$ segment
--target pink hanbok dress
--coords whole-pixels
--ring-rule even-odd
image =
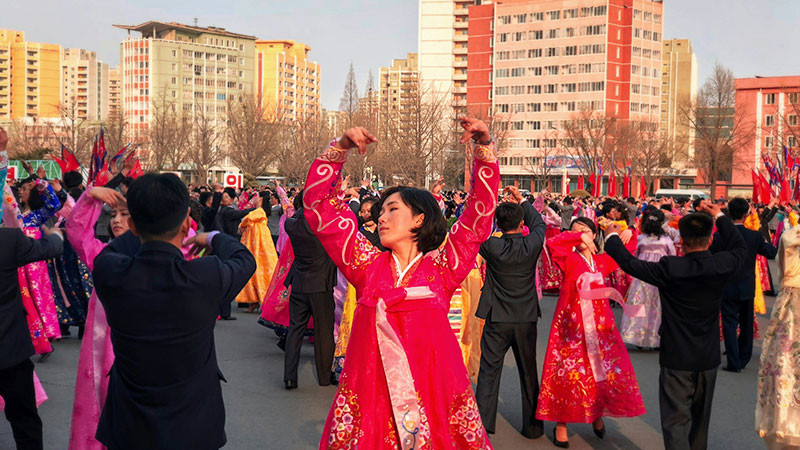
[[[499,180],[499,168],[490,147],[476,145],[473,188],[464,213],[452,228],[444,245],[438,250],[419,255],[402,271],[393,252],[380,252],[359,233],[356,217],[337,197],[345,152],[332,148],[313,163],[308,175],[304,197],[304,212],[308,223],[338,267],[356,288],[358,299],[341,379],[321,437],[320,449],[426,449],[447,450],[490,449],[491,445],[483,426],[458,342],[447,319],[451,297],[472,268],[480,245],[490,234]]]

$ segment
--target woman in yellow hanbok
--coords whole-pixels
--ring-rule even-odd
[[[236,298],[236,303],[246,303],[250,305],[246,312],[252,313],[256,310],[265,297],[278,260],[278,256],[271,236],[267,226],[268,218],[263,208],[257,208],[247,215],[241,222],[239,227],[242,235],[241,243],[247,247],[253,255],[257,264],[257,269],[253,276]]]

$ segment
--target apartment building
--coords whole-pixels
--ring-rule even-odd
[[[292,40],[256,40],[255,45],[255,56],[256,98],[260,99],[265,109],[265,114],[280,114],[289,118],[317,116],[321,113],[320,88],[320,66],[315,62],[309,61],[308,57],[312,47]]]
[[[509,121],[508,147],[500,160],[504,180],[518,180],[525,186],[534,179],[533,172],[547,164],[557,175],[551,184],[560,191],[562,174],[576,174],[580,171],[563,154],[563,124],[585,110],[621,120],[650,122],[657,128],[660,117],[662,61],[662,2],[653,0],[529,0],[478,5],[470,8],[468,26],[467,106],[470,112],[479,116],[500,115]],[[560,149],[551,155],[543,155],[544,149]]]
[[[68,48],[63,50],[62,65],[62,89],[61,104],[70,115],[83,120],[98,121],[107,119],[109,114],[109,67],[97,59],[96,53],[88,50],[77,48]]]
[[[690,104],[694,99],[697,91],[697,72],[698,68],[696,56],[688,39],[663,40],[662,62],[661,109],[660,127],[662,135],[674,143],[675,151],[672,157],[673,166],[683,166],[694,157],[693,131],[684,113],[686,105]]]
[[[470,6],[477,3],[473,0],[419,0],[419,28],[418,41],[419,63],[419,76],[427,91],[436,96],[443,96],[451,101],[455,114],[461,114],[466,110],[467,96],[468,17]]]
[[[58,105],[61,99],[61,49],[59,45],[26,41],[24,32],[0,28],[0,119],[39,118],[53,118],[59,116]]]
[[[120,67],[109,68],[108,83],[108,95],[109,117],[118,117],[122,112],[121,82]]]
[[[378,92],[380,116],[385,120],[394,122],[402,128],[404,119],[408,117],[408,113],[415,103],[414,98],[420,94],[417,90],[424,89],[420,85],[418,71],[418,55],[410,52],[405,59],[394,59],[391,67],[380,67]]]
[[[151,119],[154,102],[164,99],[186,114],[204,113],[215,119],[224,120],[227,112],[227,102],[243,98],[254,93],[255,37],[231,32],[219,27],[200,27],[171,22],[150,21],[137,25],[113,25],[118,28],[128,30],[128,37],[121,44],[120,70],[121,104],[126,120],[135,136],[145,134]],[[132,37],[131,32],[141,33],[139,38]]]

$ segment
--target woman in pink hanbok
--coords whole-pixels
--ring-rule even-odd
[[[99,419],[105,401],[108,388],[108,374],[114,361],[114,353],[104,310],[94,290],[89,301],[85,329],[80,351],[74,397],[69,446],[69,450],[101,450],[105,448],[95,437]],[[129,230],[128,222],[129,214],[125,201],[120,193],[112,189],[100,187],[90,187],[80,196],[66,222],[66,230],[67,238],[82,261],[93,271],[95,257],[108,245],[95,238],[94,228],[99,217],[104,203],[112,207],[112,218],[110,224],[112,235],[117,237]],[[190,258],[189,247],[182,249],[186,258]],[[194,236],[194,232],[190,230],[189,237]]]
[[[376,207],[379,212],[379,231],[381,243],[391,251],[380,252],[359,233],[356,217],[337,197],[341,173],[349,148],[357,147],[362,154],[375,138],[362,128],[351,129],[312,164],[307,179],[303,204],[306,219],[335,263],[356,288],[358,300],[342,375],[320,442],[320,449],[429,449],[444,450],[491,449],[482,423],[457,340],[450,327],[448,312],[452,295],[472,268],[481,243],[490,235],[499,181],[499,169],[486,125],[475,119],[461,118],[465,143],[476,137],[481,144],[474,144],[473,189],[464,212],[448,235],[445,220],[432,194],[418,189],[402,187],[387,189]]]

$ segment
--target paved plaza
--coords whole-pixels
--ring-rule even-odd
[[[228,449],[308,450],[317,448],[324,423],[335,392],[335,387],[318,387],[313,374],[313,346],[305,344],[302,355],[298,390],[286,391],[283,387],[283,353],[276,345],[277,339],[273,331],[257,324],[257,315],[234,312],[238,320],[218,323],[216,329],[217,352],[221,369],[229,381],[223,388],[227,417]],[[647,410],[646,415],[636,418],[606,419],[608,434],[603,442],[595,437],[589,424],[574,424],[569,427],[571,449],[662,449],[658,407],[658,353],[629,350]],[[719,371],[710,430],[709,449],[761,449],[765,447],[754,431],[756,380],[761,340],[757,339],[752,363],[740,375]],[[56,351],[47,362],[35,366],[50,399],[40,407],[40,411],[44,424],[45,449],[67,450],[75,377],[80,343],[74,336],[56,343]],[[509,351],[503,373],[496,433],[490,440],[497,450],[555,449],[550,440],[554,423],[545,423],[546,437],[528,441],[517,432],[521,419],[518,376],[513,357]],[[556,298],[546,295],[542,302],[542,319],[539,325],[538,356],[541,369]],[[14,449],[14,444],[8,423],[0,418],[0,449]],[[768,316],[759,316],[762,333],[766,329]],[[769,313],[775,298],[767,297]],[[619,322],[621,310],[614,309]]]

